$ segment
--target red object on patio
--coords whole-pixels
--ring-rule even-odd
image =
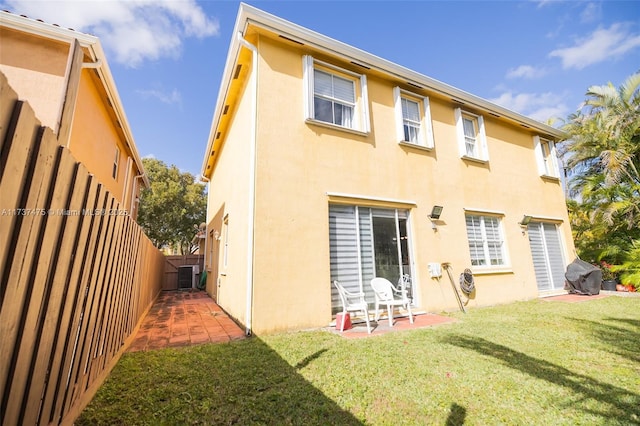
[[[343,330],[347,330],[352,328],[352,326],[350,318],[350,313],[342,314],[344,313],[338,313],[336,316],[336,328],[337,330],[341,330],[342,326],[343,316],[344,314],[344,326]]]

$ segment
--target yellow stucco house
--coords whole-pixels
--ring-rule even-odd
[[[457,309],[457,302],[446,274],[437,267],[446,261],[452,265],[455,280],[466,267],[473,271],[476,290],[467,306],[484,306],[534,298],[563,290],[565,265],[572,260],[574,249],[554,145],[563,135],[560,131],[448,85],[242,3],[236,21],[202,168],[202,175],[209,180],[206,249],[207,290],[226,311],[247,327],[247,332],[262,333],[330,325],[341,305],[331,281],[338,280],[348,289],[364,291],[373,309],[372,277],[383,276],[396,283],[401,275],[411,275],[414,313]]]
[[[21,99],[28,102],[43,125],[51,128],[57,136],[60,144],[69,148],[72,153],[120,202],[120,208],[128,211],[135,220],[137,213],[139,192],[142,186],[149,186],[124,110],[99,39],[94,36],[4,11],[0,11],[0,70]]]

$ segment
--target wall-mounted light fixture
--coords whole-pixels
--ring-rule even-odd
[[[443,208],[443,206],[434,205],[431,212],[429,216],[428,216],[430,220],[432,225],[432,229],[437,232],[437,225],[435,221],[439,219],[441,215]]]
[[[218,230],[214,230],[214,239],[217,241],[221,240],[220,239],[220,235]]]
[[[522,234],[525,235],[528,225],[532,219],[532,216],[528,215],[524,215],[521,221],[517,223],[521,226],[522,230]]]
[[[439,219],[443,209],[443,206],[434,205],[432,209],[431,213],[429,216],[430,219],[435,220]]]
[[[519,225],[524,226],[528,226],[528,225],[532,219],[532,216],[528,215],[524,215],[522,219],[519,223]]]

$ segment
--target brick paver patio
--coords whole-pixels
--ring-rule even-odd
[[[207,343],[227,342],[244,338],[246,333],[210,298],[206,292],[197,290],[189,291],[163,291],[143,321],[134,341],[128,350],[129,352],[150,350],[168,347],[185,346]]]
[[[355,339],[382,335],[390,332],[431,327],[436,325],[456,322],[456,318],[440,315],[427,313],[423,314],[414,314],[414,323],[411,324],[408,316],[396,317],[393,320],[393,326],[389,327],[386,312],[382,315],[378,322],[371,320],[372,334],[368,333],[364,320],[356,323],[349,329],[341,333],[337,328],[331,326],[330,331],[337,333],[348,339]],[[370,311],[371,317],[373,317],[373,313]]]

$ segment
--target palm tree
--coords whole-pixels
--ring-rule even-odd
[[[640,258],[634,259],[638,251],[628,249],[640,245],[640,72],[632,75],[617,89],[611,84],[590,87],[586,94],[587,99],[581,109],[571,115],[562,129],[571,137],[564,143],[563,156],[574,177],[570,183],[570,194],[580,199],[569,206],[575,217],[588,218],[592,228],[601,231],[587,234],[593,237],[576,244],[589,257],[588,261],[598,261],[605,258],[611,263],[623,261],[622,253],[626,267],[640,266]],[[580,210],[581,216],[575,215]],[[584,237],[584,227],[581,231]]]

